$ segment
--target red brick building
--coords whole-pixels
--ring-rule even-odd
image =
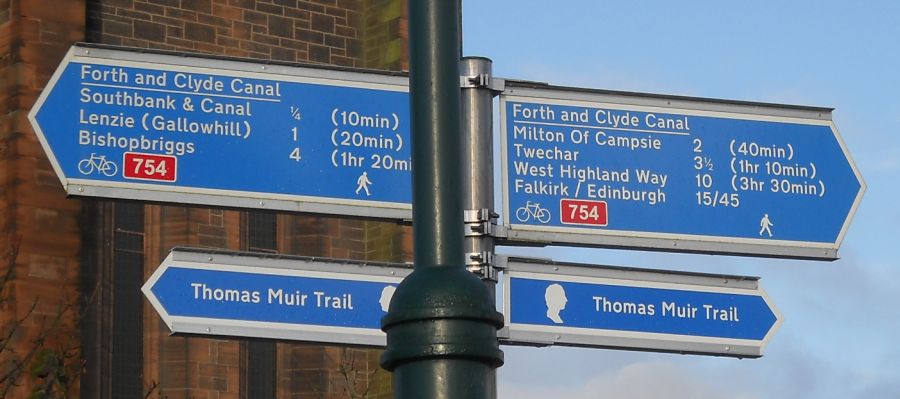
[[[381,261],[407,261],[412,256],[410,228],[396,224],[347,218],[67,197],[25,116],[72,43],[82,42],[283,61],[397,70],[405,68],[405,2],[383,0],[0,0],[0,97],[0,248],[3,276],[0,291],[0,397],[171,398],[309,398],[380,397],[390,395],[390,376],[378,368],[376,351],[296,343],[169,336],[169,331],[141,294],[139,287],[175,245]]]

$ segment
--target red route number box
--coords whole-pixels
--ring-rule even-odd
[[[566,224],[600,226],[607,226],[608,222],[608,216],[607,203],[604,201],[578,200],[570,199],[560,199],[560,207],[561,223]]]
[[[123,176],[130,179],[151,180],[155,181],[172,182],[176,180],[177,162],[177,158],[174,156],[127,152],[124,154],[123,171]]]

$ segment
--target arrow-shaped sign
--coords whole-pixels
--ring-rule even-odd
[[[701,274],[540,262],[510,258],[504,281],[504,312],[507,318],[508,341],[524,343],[606,347],[744,357],[758,357],[782,322],[781,316],[755,278],[750,277]]]
[[[405,76],[333,69],[275,65],[229,60],[76,46],[71,48],[28,116],[66,191],[71,195],[90,196],[405,219],[409,218],[411,197],[408,88]]]
[[[176,249],[171,252],[142,288],[145,295],[173,333],[254,337],[356,345],[385,346],[385,336],[380,327],[380,320],[385,314],[395,288],[410,269],[395,265],[326,260],[319,258],[287,257],[267,257],[259,254],[239,253],[214,253],[185,249]]]
[[[620,247],[824,259],[833,260],[866,187],[831,119],[831,109],[589,90],[527,84],[508,80],[501,102],[504,208],[510,239]]]

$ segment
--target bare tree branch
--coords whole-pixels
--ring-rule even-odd
[[[346,386],[345,390],[351,399],[367,398],[374,382],[374,378],[378,371],[378,367],[371,370],[361,370],[357,363],[357,354],[350,348],[344,347],[341,351],[341,358],[339,362],[338,369],[346,382]],[[362,384],[362,389],[359,388]]]
[[[159,384],[158,382],[154,380],[155,381],[151,381],[151,385],[147,390],[146,394],[144,395],[143,399],[149,399],[153,393],[157,391]]]
[[[23,332],[25,323],[38,317],[37,311],[41,298],[35,298],[24,315],[15,315],[15,300],[11,286],[15,278],[15,269],[22,237],[16,237],[3,255],[2,263],[5,268],[0,275],[0,308],[12,308],[13,317],[6,325],[0,326],[0,359],[5,366],[0,377],[0,398],[4,398],[20,385],[24,375],[29,372],[38,382],[32,390],[31,398],[66,398],[79,368],[77,362],[79,355],[79,347],[74,334],[65,334],[63,327],[66,320],[73,320],[76,327],[82,322],[76,317],[68,317],[75,307],[73,303],[64,299],[52,315],[41,317],[35,329],[38,334],[25,344],[17,343],[17,336]],[[58,341],[55,347],[48,347],[48,343]]]

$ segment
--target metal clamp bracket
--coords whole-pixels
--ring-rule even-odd
[[[493,252],[486,251],[484,252],[474,252],[466,253],[465,259],[467,270],[478,275],[483,279],[494,281],[497,281],[498,269],[494,267],[495,255]]]
[[[477,74],[479,75],[465,76],[460,76],[460,88],[466,89],[467,88],[486,88],[498,94],[505,90],[505,79],[501,78],[495,78],[488,74]]]
[[[490,236],[494,236],[497,229],[496,219],[500,216],[498,214],[486,208],[481,209],[464,210],[465,237]]]

